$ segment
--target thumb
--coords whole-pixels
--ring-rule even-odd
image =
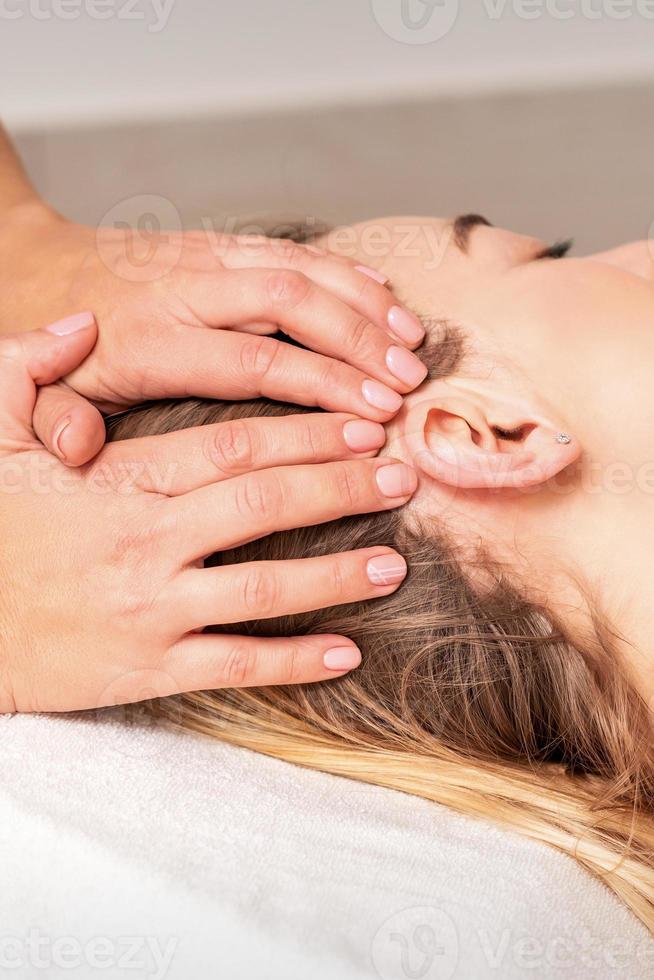
[[[60,458],[66,464],[73,467],[81,466],[95,457],[103,447],[106,436],[105,424],[101,413],[86,399],[71,388],[64,381],[39,388],[33,419],[33,427],[36,436],[49,451]]]
[[[79,365],[91,351],[97,339],[97,326],[93,314],[87,312],[77,314],[32,332],[0,338],[0,373],[3,382],[0,394],[0,436],[1,440],[34,441],[32,419],[37,397],[37,386],[47,385],[66,375]]]

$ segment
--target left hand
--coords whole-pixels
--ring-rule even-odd
[[[404,464],[348,451],[342,442],[344,425],[376,425],[329,413],[229,422],[110,444],[87,467],[67,468],[35,439],[31,423],[38,388],[73,370],[91,350],[98,334],[91,316],[0,339],[0,703],[0,711],[64,711],[100,707],[198,689],[321,681],[342,675],[358,665],[361,654],[349,638],[329,633],[274,638],[200,633],[208,623],[223,625],[379,597],[395,592],[407,570],[402,557],[384,546],[286,561],[257,561],[202,568],[204,556],[294,526],[308,526],[352,514],[388,510],[406,503],[416,488],[416,474]]]
[[[58,386],[42,389],[36,406],[35,429],[44,444],[71,466],[91,460],[104,443],[104,426],[98,410],[114,411],[142,401],[167,397],[246,398],[260,395],[354,414],[382,423],[397,413],[402,397],[422,381],[427,371],[407,348],[417,347],[424,336],[420,322],[396,302],[389,290],[348,260],[290,242],[194,232],[161,234],[144,238],[130,229],[88,228],[68,222],[36,200],[15,209],[0,230],[0,289],[6,300],[0,313],[0,332],[27,330],[35,323],[64,318],[71,308],[93,311],[99,326],[99,340],[91,355]],[[310,351],[255,334],[279,328]]]

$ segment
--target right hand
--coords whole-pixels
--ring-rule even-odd
[[[68,314],[71,307],[93,311],[99,326],[99,339],[91,355],[59,385],[41,389],[33,424],[43,443],[72,467],[89,461],[101,448],[106,433],[100,411],[115,411],[149,400],[192,396],[235,400],[260,396],[356,415],[384,423],[398,412],[403,396],[424,380],[427,368],[407,349],[419,346],[425,334],[422,325],[379,281],[379,274],[316,248],[278,240],[196,232],[142,235],[130,229],[87,228],[64,220],[36,201],[11,213],[0,235],[0,332],[15,333]],[[281,329],[307,349],[256,334]]]
[[[0,340],[0,367],[3,378],[0,417],[0,711],[62,711],[100,707],[199,689],[316,681],[339,676],[358,664],[361,655],[349,639],[332,635],[267,639],[199,633],[204,626],[286,614],[388,594],[396,589],[406,570],[402,557],[384,547],[299,561],[256,563],[203,569],[203,557],[277,530],[323,522],[343,515],[394,508],[406,502],[415,488],[415,473],[407,466],[347,449],[342,430],[352,416],[327,414],[232,422],[107,445],[93,463],[82,469],[69,469],[38,442],[31,425],[38,385],[48,384],[74,369],[91,350],[98,334],[93,320],[63,337],[46,329]],[[376,558],[387,568],[375,572]]]

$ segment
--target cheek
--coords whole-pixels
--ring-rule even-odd
[[[479,314],[489,333],[503,340],[507,354],[528,350],[543,357],[543,365],[559,362],[564,372],[566,363],[573,361],[579,375],[586,373],[597,355],[603,360],[604,347],[619,352],[621,347],[626,348],[619,356],[620,362],[627,351],[651,359],[654,316],[654,287],[643,280],[621,270],[594,261],[564,259],[559,262],[546,260],[513,270],[478,300]]]

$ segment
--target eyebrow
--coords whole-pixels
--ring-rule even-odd
[[[489,227],[493,227],[491,222],[479,214],[472,213],[461,215],[456,217],[452,225],[454,241],[456,245],[464,254],[467,250],[470,233],[474,227],[481,225]]]

